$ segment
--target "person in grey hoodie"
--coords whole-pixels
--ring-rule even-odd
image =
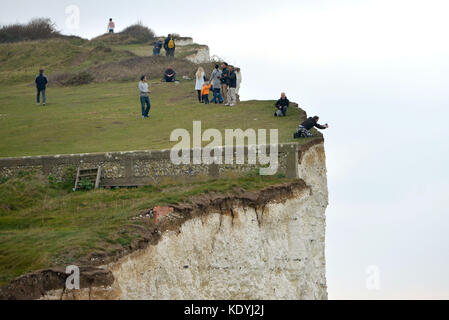
[[[224,101],[224,99],[221,94],[221,80],[222,72],[219,68],[219,66],[217,63],[214,70],[211,75],[210,79],[209,84],[212,84],[213,88],[213,98],[210,103],[216,103],[214,104],[220,103],[221,105]]]
[[[149,118],[149,114],[151,107],[151,105],[149,97],[150,92],[149,89],[149,85],[148,85],[146,76],[142,76],[139,84],[140,98],[142,113],[142,119]]]

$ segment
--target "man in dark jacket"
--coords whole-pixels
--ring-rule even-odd
[[[39,75],[36,77],[35,82],[37,90],[37,105],[40,105],[40,96],[42,92],[43,106],[47,105],[46,104],[46,87],[48,83],[48,79],[47,78],[44,74],[44,70],[40,70]]]
[[[281,98],[276,102],[275,106],[277,110],[276,109],[275,117],[281,115],[285,117],[289,106],[289,101],[287,98],[285,93],[281,93]]]
[[[229,66],[229,75],[227,79],[228,91],[228,96],[227,98],[228,102],[226,106],[234,107],[237,103],[236,96],[237,80],[237,76],[233,66]]]
[[[162,40],[160,39],[158,40],[154,43],[153,51],[153,55],[155,56],[159,56],[160,55],[163,44]]]
[[[228,65],[226,62],[223,62],[221,66],[222,68],[222,73],[220,78],[221,84],[221,93],[223,97],[225,105],[229,105],[228,96],[228,78],[229,74]]]
[[[172,66],[168,66],[168,67],[164,74],[163,82],[175,82],[176,80],[176,73],[173,68]]]
[[[295,133],[295,138],[299,138],[303,137],[306,138],[313,137],[313,134],[309,131],[314,127],[324,130],[325,129],[329,128],[328,124],[327,124],[323,126],[319,124],[318,125],[319,117],[317,116],[309,118],[305,121],[299,126],[296,135]]]
[[[166,56],[169,57],[174,57],[176,46],[175,41],[172,35],[170,33],[166,39],[165,38],[164,44],[164,48],[166,52]]]

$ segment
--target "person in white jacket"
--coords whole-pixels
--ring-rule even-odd
[[[196,73],[196,81],[195,90],[197,91],[198,95],[198,99],[201,104],[203,101],[201,93],[203,87],[205,82],[205,72],[203,68],[201,67],[199,67]]]
[[[240,102],[240,97],[239,92],[242,80],[242,77],[240,68],[236,68],[235,70],[237,79],[237,84],[236,91],[237,101]]]

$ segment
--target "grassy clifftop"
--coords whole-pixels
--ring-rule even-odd
[[[191,81],[176,84],[162,83],[156,78],[151,85],[151,119],[142,121],[137,80],[131,82],[94,84],[76,87],[48,87],[48,103],[46,107],[36,107],[35,102],[35,89],[26,85],[12,86],[0,92],[0,137],[0,157],[6,157],[97,152],[167,149],[175,144],[169,141],[171,132],[176,129],[181,128],[192,131],[192,121],[201,120],[204,129],[215,128],[220,130],[224,136],[224,129],[279,129],[279,142],[293,142],[293,134],[301,120],[306,119],[303,111],[292,107],[285,118],[274,118],[274,101],[246,101],[233,108],[212,104],[208,106],[198,103],[194,89],[195,83]]]
[[[179,84],[160,83],[163,71],[169,63],[177,70],[179,78],[185,75],[193,78],[198,66],[182,58],[195,50],[197,44],[177,48],[178,58],[151,57],[152,48],[149,43],[116,43],[106,36],[93,42],[72,38],[57,38],[46,40],[0,44],[0,138],[0,157],[10,157],[78,153],[158,149],[170,148],[175,143],[169,142],[170,134],[174,129],[182,128],[192,132],[192,121],[202,120],[203,129],[216,128],[224,134],[224,129],[279,129],[280,142],[293,142],[293,133],[305,114],[302,110],[292,107],[285,118],[274,118],[274,101],[245,101],[233,108],[212,104],[207,106],[197,102],[194,81],[183,81]],[[141,239],[142,225],[132,219],[142,210],[147,210],[156,205],[173,204],[189,200],[192,196],[213,191],[224,193],[241,192],[245,190],[258,190],[288,181],[282,177],[263,177],[253,174],[243,178],[172,185],[168,184],[131,190],[102,190],[85,193],[68,193],[51,185],[48,178],[22,174],[7,180],[0,180],[0,286],[20,275],[40,268],[65,265],[76,262],[94,252],[110,254],[128,247],[135,239]],[[149,74],[151,86],[151,120],[141,120],[140,105],[137,83],[141,74]],[[35,105],[34,78],[39,68],[44,68],[50,77],[46,108]],[[83,72],[93,75],[92,84],[71,86],[62,84],[73,76]],[[210,73],[212,64],[205,64],[206,72]]]

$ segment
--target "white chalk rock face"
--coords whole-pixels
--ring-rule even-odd
[[[194,44],[193,39],[189,38],[182,38],[184,39],[180,39],[176,40],[176,45],[179,46],[185,46],[192,45]]]
[[[210,62],[211,60],[210,56],[210,52],[209,48],[205,46],[198,49],[196,53],[186,57],[187,60],[189,61],[197,64]]]
[[[190,220],[184,223],[179,231],[166,232],[159,243],[146,249],[132,254],[108,267],[113,273],[115,280],[114,291],[117,299],[225,299],[287,299],[291,300],[306,299],[327,299],[325,251],[325,212],[328,200],[324,149],[323,145],[316,145],[303,155],[299,170],[309,187],[303,190],[298,190],[294,196],[281,202],[269,203],[264,210],[251,208],[234,208],[234,216],[214,213]]]
[[[279,299],[296,300],[324,300],[328,298],[326,278],[325,242],[326,220],[325,211],[328,205],[328,195],[324,144],[316,144],[301,154],[298,167],[300,178],[305,181],[306,187],[297,188],[287,199],[281,197],[267,204],[264,209],[255,209],[251,207],[235,207],[230,215],[219,212],[213,212],[185,221],[176,231],[166,231],[157,244],[135,252],[115,262],[102,267],[111,271],[114,277],[113,285],[107,287],[84,289],[72,294],[61,290],[48,293],[43,299],[81,299],[162,300],[166,299],[185,300],[215,299],[224,300],[275,300]]]

